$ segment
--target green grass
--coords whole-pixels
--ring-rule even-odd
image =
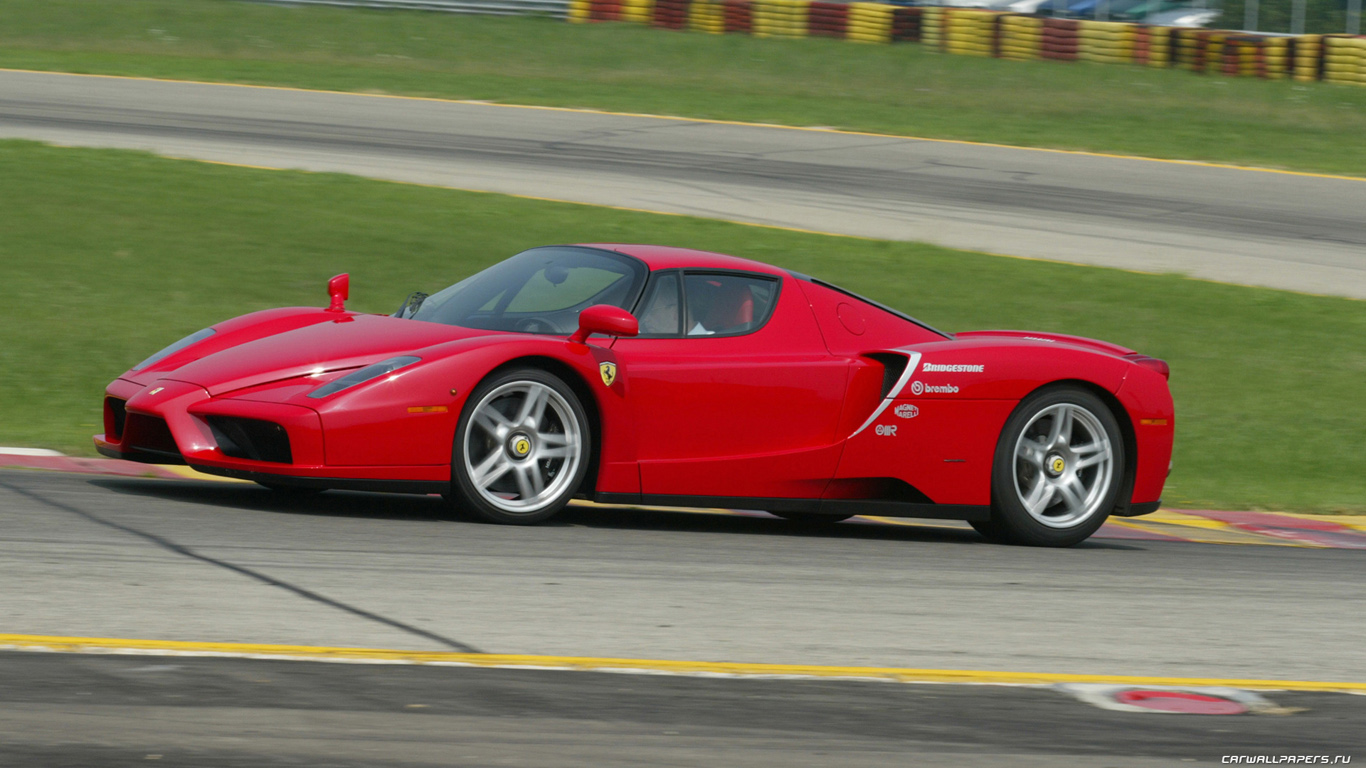
[[[1100,64],[1020,63],[932,53],[915,44],[876,46],[828,40],[783,40],[673,32],[623,24],[572,25],[547,19],[465,17],[419,12],[273,7],[226,0],[4,0],[0,20],[0,67],[238,82],[498,101],[832,127],[923,136],[1269,166],[1366,176],[1366,87],[1264,81]]]
[[[166,159],[123,151],[56,148],[13,141],[0,143],[0,281],[7,299],[0,303],[0,445],[30,445],[89,455],[89,435],[98,432],[103,385],[139,359],[184,334],[247,311],[282,305],[324,305],[326,278],[343,270],[352,273],[352,308],[388,313],[412,290],[432,291],[527,247],[556,242],[631,241],[685,245],[751,257],[831,279],[949,330],[1002,327],[1082,334],[1118,342],[1170,361],[1178,410],[1178,444],[1166,501],[1174,506],[1366,512],[1366,303],[1170,277],[1005,258],[922,245],[815,235],[685,217],[656,215],[373,181],[349,176],[254,170]]]

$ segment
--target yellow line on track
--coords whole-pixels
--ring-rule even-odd
[[[952,670],[875,667],[796,665],[509,654],[479,654],[432,651],[178,641],[0,634],[0,649],[76,653],[207,656],[368,663],[419,664],[515,669],[542,669],[716,677],[731,677],[876,680],[909,683],[952,683],[1041,686],[1062,683],[1094,683],[1141,686],[1214,686],[1266,690],[1366,692],[1366,682],[1203,678],[1042,673],[980,670]]]
[[[246,483],[250,484],[251,481],[203,473],[187,466],[171,465],[162,465],[162,468],[172,473],[184,478],[194,480],[225,482]]]
[[[800,126],[732,120],[627,112],[597,109],[501,103],[482,100],[413,96],[306,88],[302,87],[119,75],[72,73],[59,71],[0,68],[0,72],[8,72],[151,82],[177,83],[354,96],[369,98],[404,99],[418,101],[475,105],[511,109],[525,109],[584,114],[595,114],[709,124],[727,125],[905,140],[1085,156],[1265,173],[1365,182],[1366,178],[1353,176],[1189,160],[1184,160],[1088,151],[1024,146],[978,141],[948,139],[809,126]]]

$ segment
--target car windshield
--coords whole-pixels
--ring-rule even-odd
[[[615,252],[576,246],[551,246],[526,251],[421,300],[413,310],[411,301],[399,313],[400,317],[479,329],[549,334],[572,334],[577,328],[579,311],[589,306],[605,304],[629,310],[634,304],[649,271],[642,262]]]

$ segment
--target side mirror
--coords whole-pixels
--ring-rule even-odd
[[[344,303],[349,297],[349,274],[344,273],[332,277],[328,283],[328,292],[331,300],[327,311],[334,312],[341,312],[345,310]]]
[[[639,331],[637,319],[627,311],[611,305],[594,305],[581,311],[579,315],[579,328],[569,339],[578,343],[586,343],[589,336],[596,333],[610,336],[631,337],[638,335]]]

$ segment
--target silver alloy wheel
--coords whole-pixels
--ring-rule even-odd
[[[484,396],[473,410],[466,433],[463,459],[467,476],[482,499],[502,511],[513,514],[533,514],[555,502],[573,480],[584,453],[583,431],[566,399],[549,386],[537,381],[512,381],[496,388]]]
[[[1114,451],[1109,437],[1100,420],[1084,407],[1069,403],[1060,403],[1042,409],[1031,418],[1016,441],[1014,482],[1017,495],[1024,508],[1033,519],[1050,528],[1069,528],[1084,522],[1098,512],[1107,495],[1114,473]]]

